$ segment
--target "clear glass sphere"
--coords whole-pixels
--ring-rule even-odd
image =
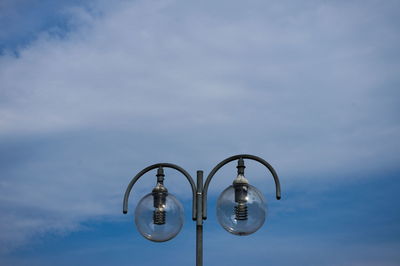
[[[222,227],[229,232],[236,235],[248,235],[253,233],[259,229],[264,224],[267,213],[267,207],[265,198],[259,190],[249,184],[248,187],[245,206],[247,207],[247,219],[236,219],[238,218],[235,211],[238,207],[238,203],[235,200],[235,188],[231,185],[222,192],[217,201],[217,218]]]
[[[162,209],[165,213],[165,223],[161,224],[154,224],[154,214],[156,210],[153,203],[153,197],[152,193],[149,193],[140,200],[135,210],[135,223],[139,232],[146,238],[152,241],[158,242],[162,242],[167,241],[171,239],[177,235],[183,226],[184,218],[183,206],[174,196],[168,193],[166,197],[165,205],[162,206]]]

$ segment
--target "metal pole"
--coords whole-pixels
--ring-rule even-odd
[[[196,213],[196,266],[202,266],[203,264],[203,205],[202,207],[203,203],[202,197],[203,193],[203,171],[197,171],[197,183],[196,204],[197,208]]]

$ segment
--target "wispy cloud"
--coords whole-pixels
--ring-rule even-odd
[[[252,2],[243,6],[242,2],[189,4],[181,1],[113,1],[113,6],[104,2],[95,2],[90,9],[68,7],[69,20],[77,26],[62,37],[39,31],[37,39],[18,51],[18,56],[5,54],[0,58],[0,127],[2,154],[0,189],[0,209],[5,215],[0,220],[1,243],[23,242],[34,233],[52,230],[73,230],[84,220],[113,214],[119,210],[122,193],[133,171],[157,161],[172,161],[193,168],[209,168],[225,157],[235,153],[248,152],[270,158],[285,179],[303,176],[333,176],[325,173],[339,168],[348,173],[397,168],[399,161],[399,92],[398,23],[395,11],[399,7],[395,1],[387,1],[383,4],[374,1],[337,3]]]

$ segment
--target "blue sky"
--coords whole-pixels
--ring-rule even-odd
[[[145,176],[134,188],[128,215],[122,215],[122,196],[131,178],[144,167],[157,162],[171,162],[181,166],[194,175],[198,168],[208,173],[219,161],[234,154],[249,153],[263,157],[276,168],[282,182],[282,201],[275,201],[273,180],[260,165],[247,161],[246,175],[250,182],[262,190],[268,201],[269,213],[265,226],[251,236],[239,237],[228,234],[219,226],[215,216],[215,202],[220,192],[231,183],[236,169],[234,163],[226,166],[210,185],[208,209],[210,218],[204,223],[204,257],[205,265],[331,265],[398,265],[400,261],[400,213],[398,192],[400,185],[399,55],[400,40],[398,11],[400,6],[398,1],[229,1],[192,3],[185,1],[52,1],[4,0],[0,6],[0,188],[0,265],[154,265],[159,261],[176,265],[194,265],[195,225],[191,220],[190,189],[184,178],[172,171],[166,171],[166,186],[184,203],[186,220],[181,233],[169,242],[158,244],[147,241],[136,230],[133,221],[134,204],[150,191],[155,182],[154,173]]]

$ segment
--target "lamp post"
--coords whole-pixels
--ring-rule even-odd
[[[194,182],[193,179],[187,171],[177,165],[168,163],[160,163],[149,166],[140,171],[131,181],[128,186],[125,193],[123,203],[123,212],[125,215],[128,211],[128,199],[133,186],[143,175],[152,170],[157,169],[157,180],[156,185],[151,192],[141,199],[136,208],[135,213],[135,222],[140,233],[146,238],[152,241],[158,242],[162,242],[170,240],[178,234],[183,224],[183,207],[175,197],[169,193],[167,189],[164,185],[164,168],[171,168],[176,170],[183,174],[190,184],[193,196],[192,201],[192,218],[196,223],[196,266],[203,266],[203,220],[207,220],[207,193],[210,182],[219,169],[230,162],[238,159],[237,172],[237,176],[233,181],[232,185],[225,189],[219,197],[217,204],[217,217],[219,222],[225,230],[236,235],[248,235],[258,230],[264,223],[267,211],[265,201],[262,193],[252,186],[244,175],[245,169],[244,159],[254,160],[265,166],[270,172],[274,178],[276,190],[276,197],[279,201],[281,197],[280,184],[279,179],[274,169],[268,162],[261,158],[253,155],[245,154],[240,154],[229,157],[222,161],[214,167],[207,177],[203,184],[203,171],[197,171],[197,186]]]

